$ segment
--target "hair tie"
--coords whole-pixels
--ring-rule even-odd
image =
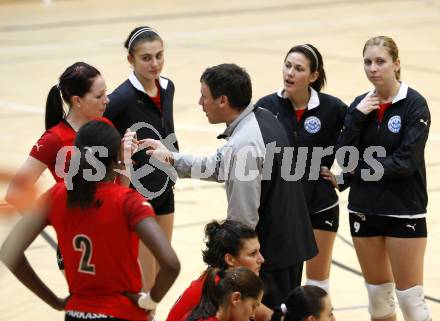
[[[214,280],[215,285],[218,286],[218,284],[219,284],[221,279],[219,275],[217,274],[216,273]]]
[[[220,271],[219,269],[217,273],[216,273],[220,278],[224,278],[225,276],[225,271],[224,269],[220,269]]]
[[[151,32],[159,36],[159,35],[156,31],[149,27],[144,27],[146,28],[142,28],[136,31],[131,37],[128,44],[128,48],[127,48],[129,51],[133,42],[137,37],[143,33],[147,32]]]
[[[318,57],[316,53],[313,49],[313,48],[306,44],[302,45],[299,45],[302,47],[306,49],[310,52],[311,52],[315,59],[316,64],[316,68],[317,70],[319,66],[319,62]]]
[[[214,279],[214,282],[216,286],[219,285],[220,281],[225,277],[225,271],[224,269],[220,269],[216,271]]]
[[[280,306],[281,311],[284,316],[286,316],[288,312],[287,307],[283,302]]]
[[[212,234],[216,234],[220,229],[221,225],[220,224],[216,222],[214,226],[213,225]]]

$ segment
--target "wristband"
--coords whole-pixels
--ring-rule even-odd
[[[282,312],[283,316],[286,316],[288,311],[287,308],[287,307],[283,302],[280,306],[280,308]]]
[[[153,310],[157,307],[158,303],[153,300],[150,295],[150,292],[146,293],[144,292],[140,292],[140,297],[139,297],[137,302],[138,306],[146,310]]]

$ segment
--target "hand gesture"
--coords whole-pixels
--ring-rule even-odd
[[[172,153],[160,142],[162,141],[151,139],[146,139],[138,141],[140,150],[141,149],[145,148],[148,150],[145,152],[161,162],[169,165],[173,165],[174,161]]]
[[[327,181],[331,183],[334,188],[338,189],[338,185],[337,183],[336,176],[330,171],[328,167],[324,166],[321,166],[320,171],[320,176],[321,176]]]
[[[126,163],[130,160],[132,155],[137,152],[139,148],[138,146],[138,142],[136,134],[136,132],[132,131],[129,130],[131,129],[127,129],[122,139],[121,144],[121,152],[122,162]]]
[[[365,115],[371,114],[370,113],[374,110],[380,109],[379,108],[379,106],[380,102],[379,97],[375,94],[371,94],[373,95],[367,96],[356,106],[356,110],[357,109]]]

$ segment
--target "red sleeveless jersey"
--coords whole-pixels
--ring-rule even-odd
[[[137,224],[144,219],[155,216],[154,210],[145,198],[134,190],[112,183],[97,183],[97,188],[92,207],[84,209],[76,208],[67,208],[67,192],[64,183],[58,183],[44,196],[48,198],[49,209],[48,224],[53,226],[57,234],[58,246],[63,254],[66,277],[71,295],[66,306],[66,310],[99,313],[129,320],[146,320],[147,315],[145,310],[137,307],[126,297],[122,293],[126,291],[136,293],[142,288],[140,267],[137,259],[139,240],[134,230]]]

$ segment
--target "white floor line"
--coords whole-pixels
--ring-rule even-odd
[[[43,107],[39,107],[27,105],[22,104],[8,101],[0,100],[0,109],[6,109],[18,111],[25,113],[42,114],[44,114],[45,111]]]
[[[350,310],[367,309],[368,307],[368,305],[354,305],[352,306],[340,307],[336,307],[335,306],[334,311],[345,311]]]

